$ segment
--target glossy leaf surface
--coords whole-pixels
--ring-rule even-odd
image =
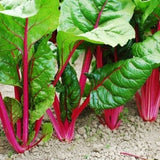
[[[76,73],[74,69],[71,65],[68,64],[64,72],[63,71],[62,79],[62,83],[64,86],[64,90],[60,95],[60,100],[61,114],[62,119],[65,120],[65,118],[71,119],[70,118],[73,109],[79,104],[80,98],[80,88],[77,77]]]
[[[8,113],[10,120],[14,125],[16,123],[18,119],[22,118],[22,107],[21,103],[20,103],[16,100],[12,98],[6,97],[5,96],[4,100]]]
[[[150,75],[152,70],[152,69],[157,68],[160,64],[160,60],[159,56],[160,50],[159,51],[160,46],[159,39],[160,32],[155,33],[153,36],[148,38],[144,41],[140,43],[138,43],[133,46],[133,52],[136,57],[123,61],[118,61],[120,62],[108,65],[107,65],[97,70],[93,73],[87,75],[91,82],[93,89],[93,91],[91,91],[90,99],[90,103],[91,107],[98,109],[103,109],[112,108],[125,104],[135,93],[144,83]]]
[[[61,12],[59,29],[58,38],[58,44],[60,44],[59,49],[60,50],[61,64],[65,61],[67,56],[72,48],[74,43],[79,40],[84,40],[92,43],[99,44],[107,44],[113,46],[113,47],[119,44],[122,46],[127,43],[128,40],[134,38],[135,34],[133,29],[129,22],[133,14],[134,8],[134,3],[130,0],[93,0],[95,1],[87,0],[65,0],[61,6]]]
[[[30,17],[28,21],[27,40],[28,44],[27,48],[29,53],[30,53],[30,58],[33,53],[32,48],[35,43],[43,36],[51,32],[57,28],[58,24],[59,11],[58,6],[59,8],[59,4],[58,0],[54,1],[50,0],[39,2],[41,4],[40,7],[39,12],[34,16]],[[24,51],[23,40],[24,42],[24,29],[26,21],[26,19],[24,19],[17,17],[9,16],[4,14],[0,14],[0,40],[1,42],[0,47],[0,51],[2,50],[8,53],[9,55],[14,50],[18,50],[22,55]]]
[[[134,95],[138,88],[140,88],[150,74],[152,69],[150,64],[146,61],[140,58],[134,58],[124,61],[120,61],[117,63],[106,65],[103,67],[94,72],[89,75],[88,76],[91,82],[93,87],[93,91],[91,91],[90,98],[90,105],[92,108],[101,109],[113,108],[122,105],[128,101]]]
[[[22,1],[16,0],[12,1],[8,0],[1,0],[0,3],[1,7],[0,9],[0,13],[17,17],[26,18],[32,16],[34,16],[38,11],[41,5],[41,0],[29,0],[31,1],[21,0]]]
[[[152,64],[154,68],[157,68],[160,64],[160,31],[158,32],[156,32],[153,36],[149,37],[145,40],[142,42],[141,42],[134,44],[132,48],[133,48],[133,53],[135,56],[142,57],[147,56],[145,57],[148,62]]]
[[[159,8],[160,10],[159,4],[160,6],[160,1],[158,0],[150,0],[146,1],[138,0],[134,0],[136,5],[136,7],[137,9],[142,11],[143,12],[142,19],[142,23],[146,22],[145,21],[153,11],[157,8]]]
[[[54,78],[55,74],[55,60],[54,55],[47,43],[48,39],[49,38],[45,38],[39,45],[37,51],[33,57],[32,58],[30,66],[31,70],[30,75],[30,91],[32,99],[32,106],[31,108],[36,110],[30,112],[31,114],[30,120],[33,122],[34,121],[39,119],[52,104],[54,99],[54,94],[55,90],[53,86],[52,87],[51,82]]]

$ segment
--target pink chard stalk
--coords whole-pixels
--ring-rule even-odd
[[[122,111],[124,106],[118,106],[118,107],[111,109],[105,109],[103,112],[102,116],[97,116],[102,124],[105,125],[112,130],[116,129],[120,126],[121,120],[119,120],[119,116]],[[97,68],[99,68],[103,66],[102,55],[102,50],[100,46],[97,46],[96,60],[97,64]],[[115,47],[114,52],[114,61],[117,62],[118,60],[117,51]]]
[[[156,120],[158,115],[160,104],[160,77],[159,68],[152,70],[152,73],[145,83],[142,87],[140,91],[140,94],[138,91],[135,95],[135,98],[139,114],[142,118],[144,121],[148,121],[151,122]],[[157,27],[157,31],[159,31],[160,29],[160,22],[159,22]]]
[[[153,70],[151,76],[150,76],[142,87],[140,93],[138,91],[135,96],[136,102],[138,109],[140,115],[144,121],[149,121],[151,122],[156,120],[158,115],[160,103],[160,89],[159,76],[160,76],[159,72],[159,68]]]
[[[3,127],[6,135],[9,142],[18,153],[22,153],[23,152],[31,147],[27,145],[28,137],[28,106],[29,108],[28,101],[28,62],[28,58],[27,41],[28,23],[28,17],[26,20],[24,35],[24,44],[23,63],[23,78],[23,90],[24,97],[23,120],[23,129],[22,126],[22,122],[20,118],[17,122],[17,137],[23,142],[22,145],[19,144],[16,138],[14,131],[12,116],[12,112],[10,118],[9,117],[7,112],[6,107],[0,94],[0,115]],[[20,101],[20,98],[19,87],[14,87],[15,94],[15,98],[19,101]],[[17,67],[17,72],[18,70],[18,65]],[[13,53],[12,55],[14,56]],[[20,79],[20,76],[19,77]]]
[[[80,114],[85,108],[89,104],[90,98],[90,94],[88,95],[84,101],[82,101],[82,98],[86,84],[87,78],[85,74],[89,72],[90,64],[91,66],[92,55],[92,51],[90,47],[88,45],[86,48],[86,52],[84,58],[83,64],[79,81],[75,79],[75,74],[72,70],[72,74],[69,76],[69,69],[67,68],[73,68],[71,67],[67,67],[67,65],[70,59],[75,51],[83,41],[84,40],[80,40],[79,42],[75,44],[69,55],[67,59],[64,63],[60,70],[57,74],[53,83],[55,87],[61,76],[62,85],[66,85],[66,89],[67,91],[65,93],[60,93],[60,94],[59,98],[56,94],[55,99],[55,100],[53,104],[53,109],[54,107],[55,114],[54,115],[50,109],[47,110],[47,113],[50,118],[56,133],[56,137],[61,141],[70,141],[73,139],[74,135],[75,123],[77,119]],[[94,24],[91,29],[95,29],[98,28],[100,19],[104,10],[105,7],[108,1],[106,0],[98,13]],[[78,88],[80,89],[76,88],[75,87],[73,91],[70,91],[72,87],[70,87],[74,84],[70,83],[69,82],[69,77],[74,79],[70,80],[71,82],[76,81],[79,83],[75,85],[80,87]],[[79,90],[80,91],[79,96],[72,98],[75,96],[74,91],[75,90]],[[62,80],[65,78],[65,72],[68,72],[68,77],[66,80]],[[63,10],[63,5],[68,2],[64,2],[61,7],[61,10]],[[67,39],[62,42],[62,43],[66,41],[67,41]],[[63,98],[64,94],[66,98]],[[62,15],[62,19],[64,18]],[[61,18],[60,16],[60,20],[61,22]],[[66,96],[70,96],[69,98]],[[86,30],[83,31],[86,32]],[[66,94],[68,93],[69,95]]]
[[[80,103],[84,90],[87,78],[85,78],[87,77],[83,74],[88,72],[90,67],[92,57],[92,53],[90,49],[91,48],[88,48],[84,58],[84,60],[81,73],[79,82],[80,90],[79,95],[80,95],[78,103],[76,108],[72,109],[71,114],[71,119],[67,119],[69,118],[66,116],[64,120],[62,120],[62,114],[64,111],[65,109],[66,115],[69,110],[66,104],[64,104],[66,108],[61,110],[61,104],[60,104],[62,100],[58,98],[57,94],[55,97],[55,99],[53,105],[53,106],[55,113],[54,115],[51,110],[52,109],[48,109],[47,112],[48,116],[49,116],[55,130],[56,134],[55,136],[61,141],[63,141],[70,142],[74,137],[75,123],[77,119],[80,114],[88,104],[89,102],[89,96],[86,98],[82,104]],[[69,57],[73,54],[75,50],[83,41],[81,41],[77,43],[70,53]],[[57,79],[62,75],[58,74],[57,75],[54,82],[53,81],[53,85],[56,85]],[[61,70],[67,66],[67,63],[65,63],[62,68]],[[63,77],[62,71],[58,72],[62,74]],[[67,59],[69,60],[71,58]]]
[[[42,124],[43,116],[48,108],[50,107],[54,100],[54,89],[51,83],[54,78],[55,70],[53,62],[54,60],[54,56],[50,48],[47,43],[49,37],[46,37],[46,34],[48,34],[57,28],[58,24],[59,10],[59,1],[48,1],[48,2],[37,5],[42,7],[38,9],[36,5],[35,12],[33,6],[33,13],[31,17],[22,12],[22,15],[11,15],[9,16],[4,13],[0,13],[0,26],[1,24],[0,39],[2,44],[0,47],[0,58],[3,69],[0,73],[0,83],[6,84],[14,86],[14,90],[15,98],[6,97],[3,99],[0,92],[0,118],[4,131],[9,142],[16,152],[22,153],[29,149],[33,147],[43,140],[48,139],[50,133],[46,131],[43,127],[48,129],[52,124]],[[42,126],[42,132],[41,138],[37,139],[39,132]],[[24,7],[20,8],[25,8],[27,2],[24,2]],[[50,15],[48,15],[48,8],[50,8]],[[54,18],[56,20],[52,23],[51,23]],[[27,14],[31,12],[26,11]],[[33,27],[39,27],[36,29]],[[47,80],[45,78],[47,74]],[[46,64],[43,63],[45,60]],[[31,4],[34,6],[36,4]],[[43,28],[43,31],[40,29]],[[50,22],[50,26],[48,25]]]

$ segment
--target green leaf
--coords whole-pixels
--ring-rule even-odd
[[[33,140],[35,136],[35,131],[34,130],[29,132],[28,141],[27,143],[30,144]]]
[[[159,7],[160,3],[160,1],[158,0],[149,0],[145,1],[139,0],[134,0],[136,5],[136,7],[137,9],[142,11],[143,12],[142,19],[142,23],[144,23],[148,17],[155,9]]]
[[[20,103],[15,99],[7,97],[5,97],[4,100],[5,105],[7,109],[10,120],[13,124],[13,125],[16,124],[17,120],[21,118],[22,118],[22,113],[23,115],[22,111],[22,107],[21,103]]]
[[[46,137],[43,138],[43,142],[45,142],[49,140],[52,136],[53,132],[53,127],[51,123],[45,123],[44,125],[43,123],[42,130],[42,134]]]
[[[68,64],[65,70],[62,75],[62,83],[64,87],[64,92],[61,92],[60,95],[60,107],[62,115],[61,116],[64,121],[65,119],[66,118],[71,119],[71,114],[73,109],[79,104],[80,98],[80,88],[76,73],[74,69],[71,65]]]
[[[68,56],[69,52],[72,48],[74,43],[79,40],[84,40],[92,43],[99,44],[107,44],[113,46],[113,47],[119,44],[122,46],[127,43],[128,40],[134,38],[135,36],[134,30],[130,24],[129,25],[129,21],[133,15],[134,7],[134,3],[130,0],[93,0],[95,1],[87,0],[66,0],[61,4],[61,9],[60,24],[58,30],[62,32],[58,32],[58,41],[57,41],[60,53],[61,60],[61,64],[63,64]]]
[[[132,48],[134,56],[142,57],[146,56],[146,60],[151,64],[155,67],[154,68],[158,67],[160,64],[160,31],[158,32],[157,32],[152,36],[147,38],[147,39],[142,42],[141,42],[134,44]]]
[[[98,109],[103,109],[112,108],[125,104],[135,93],[144,83],[150,75],[153,69],[159,67],[160,65],[160,32],[156,32],[152,37],[148,37],[145,41],[138,43],[136,43],[133,47],[133,54],[138,57],[136,57],[123,61],[118,61],[120,62],[108,65],[107,65],[99,69],[92,73],[87,75],[92,85],[92,89],[90,97],[90,103],[91,107]]]
[[[3,7],[0,12],[1,13],[8,15],[14,16],[17,17],[25,18],[30,17],[34,15],[38,12],[39,9],[41,4],[41,0],[32,0],[28,1],[24,0],[16,0],[12,1],[8,0],[1,0],[0,3],[1,6]]]
[[[46,1],[41,1],[40,6],[39,12],[35,15],[31,17],[29,17],[28,22],[28,28],[27,40],[28,44],[27,48],[30,56],[31,57],[33,53],[33,49],[32,48],[35,43],[45,35],[53,31],[57,28],[59,21],[58,23],[59,17],[59,8],[58,10],[59,5],[59,1],[57,0],[51,1],[53,0],[44,0]],[[9,54],[14,50],[18,50],[22,55],[24,51],[24,28],[26,24],[26,19],[24,19],[17,17],[9,16],[4,14],[0,14],[0,43],[1,41],[0,48],[0,54],[3,50],[4,51]]]
[[[85,52],[85,50],[83,49],[77,49],[74,53],[72,57],[72,64],[76,63],[75,62],[81,54]]]
[[[120,61],[116,63],[107,65],[99,69],[98,69],[93,73],[87,75],[92,85],[92,90],[90,96],[90,105],[92,108],[99,109],[105,109],[112,108],[125,104],[128,100],[132,98],[132,97],[135,93],[144,83],[151,73],[152,69],[151,65],[148,62],[141,58],[136,57],[134,58],[123,61]]]
[[[15,54],[15,52],[13,52],[9,54],[8,54],[4,51],[5,52],[1,51],[3,52],[0,51],[0,83],[4,84],[17,86],[21,86],[18,75],[17,70],[17,69],[18,60],[15,55],[14,57],[13,54]]]
[[[55,89],[54,88],[51,84],[51,83],[54,79],[55,73],[55,60],[54,55],[47,43],[48,39],[49,38],[45,38],[39,45],[37,51],[34,55],[31,60],[30,69],[31,67],[30,78],[30,91],[32,102],[32,107],[31,107],[33,111],[30,111],[31,116],[30,117],[30,121],[33,122],[39,119],[46,111],[52,104],[54,100]]]

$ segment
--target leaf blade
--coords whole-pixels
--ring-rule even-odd
[[[92,108],[101,109],[113,108],[122,105],[128,101],[134,95],[138,88],[140,88],[151,73],[152,69],[151,65],[146,61],[140,58],[136,57],[128,60],[122,61],[118,61],[120,62],[111,65],[107,65],[100,69],[99,69],[94,73],[90,75],[89,76],[91,80],[91,82],[94,87],[95,88],[91,91],[90,98],[90,105]],[[109,70],[106,72],[107,68]],[[97,83],[93,83],[96,82],[97,80]]]
[[[48,38],[45,38],[39,45],[37,51],[32,58],[30,66],[31,67],[30,78],[30,92],[32,99],[33,104],[32,105],[32,111],[30,111],[31,116],[30,121],[33,122],[39,119],[52,104],[54,100],[55,89],[54,88],[51,84],[51,83],[54,79],[55,73],[55,62],[54,64],[55,59],[54,55],[52,51],[48,45],[47,40],[48,42]]]
[[[65,121],[66,118],[71,119],[72,110],[79,104],[80,98],[80,88],[76,73],[74,69],[71,65],[68,64],[62,75],[62,83],[64,87],[64,91],[60,93],[60,102],[61,116],[64,121]]]
[[[59,47],[60,59],[60,68],[64,64],[72,48],[76,41],[80,40],[84,40],[96,44],[108,44],[114,47],[119,44],[123,46],[130,39],[134,38],[135,34],[133,29],[128,21],[130,20],[133,14],[134,7],[135,7],[132,1],[121,0],[119,1],[108,0],[108,4],[106,0],[94,1],[87,0],[77,1],[71,0],[67,0],[62,3],[61,8],[60,24],[58,30],[59,30],[58,35],[58,40],[57,42]],[[63,36],[61,35],[63,31]]]

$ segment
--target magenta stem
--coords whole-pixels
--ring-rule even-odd
[[[136,42],[139,42],[139,35],[138,24],[136,24],[135,29]]]
[[[87,98],[85,100],[78,109],[77,107],[76,110],[73,111],[72,116],[72,121],[74,122],[85,108],[85,106],[86,108],[89,103],[90,99],[90,93]]]
[[[34,131],[35,129],[35,135],[31,143],[30,142],[30,146],[34,145],[34,144],[39,132],[43,119],[44,116],[43,116],[38,120],[36,121]]]
[[[61,118],[60,104],[59,101],[57,94],[55,94],[55,99],[53,105],[54,109],[58,122],[62,127],[63,125]]]
[[[59,140],[63,140],[65,136],[64,137],[63,128],[61,128],[53,114],[51,110],[50,109],[46,109],[48,110],[46,111],[51,121],[57,135],[57,137]]]
[[[37,142],[33,144],[31,143],[28,147],[27,149],[29,149],[33,147],[38,145],[45,137],[47,135],[45,135],[41,137]]]
[[[158,22],[157,31],[160,31],[160,21]]]
[[[145,158],[143,158],[129,153],[124,152],[120,152],[120,154],[121,154],[134,157],[137,158],[144,160],[148,160]]]
[[[101,47],[99,44],[97,47],[96,58],[97,68],[101,68],[103,65],[103,60],[101,59],[103,59],[102,55],[103,56],[102,52]]]
[[[85,73],[88,73],[90,66],[92,57],[92,53],[90,48],[89,47],[85,56],[83,65],[80,77],[79,82],[79,83],[81,90],[81,97],[83,94],[84,90],[87,78],[85,75]]]
[[[4,130],[4,131],[9,142],[13,147],[16,151],[16,152],[21,153],[23,153],[25,150],[25,148],[21,147],[18,143],[15,137],[13,129],[10,123],[10,122],[6,109],[5,105],[3,101],[1,93],[0,94],[0,116]]]
[[[29,112],[28,114],[29,106],[29,100],[28,95],[29,97],[28,90],[28,56],[27,41],[28,37],[27,39],[28,31],[28,18],[26,18],[26,21],[24,35],[24,48],[23,63],[23,93],[24,99],[23,106],[24,104],[23,113],[23,136],[22,134],[23,145],[25,146],[27,145],[28,137],[28,124]]]
[[[56,85],[64,70],[68,63],[75,51],[82,42],[83,44],[83,40],[80,41],[74,46],[67,59],[64,64],[60,70],[57,74],[53,83],[53,87],[54,86]]]
[[[101,9],[101,10],[98,15],[94,28],[95,29],[98,27],[101,16],[106,5],[108,1],[109,0],[106,0],[104,4]]]

